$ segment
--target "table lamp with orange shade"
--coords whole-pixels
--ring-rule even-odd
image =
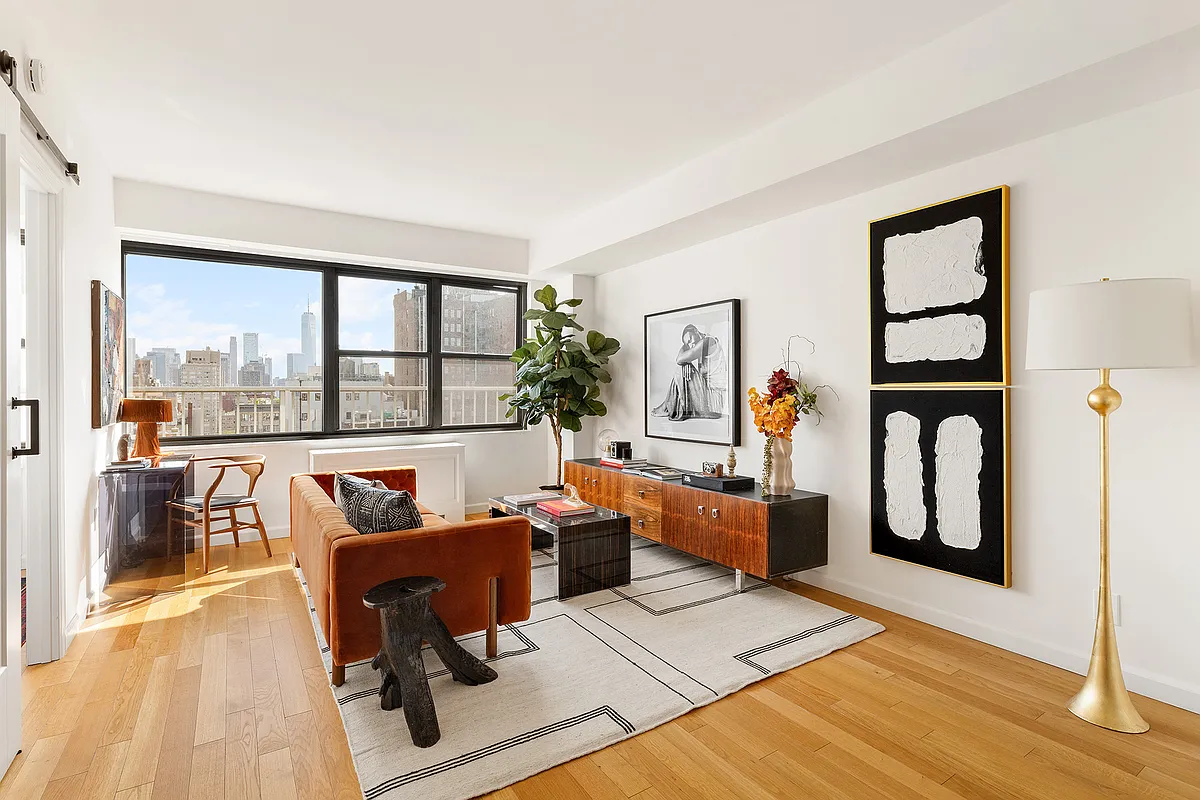
[[[162,456],[159,438],[159,423],[172,421],[173,417],[173,405],[170,400],[158,399],[141,399],[125,398],[121,404],[119,415],[120,422],[137,422],[137,432],[132,456],[136,458],[153,458]]]

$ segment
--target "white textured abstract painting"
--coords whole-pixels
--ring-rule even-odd
[[[970,415],[956,415],[942,420],[938,425],[935,444],[935,487],[937,527],[939,537],[947,546],[973,550],[979,547],[982,536],[981,523],[980,478],[983,462],[982,430],[978,422]]]
[[[883,476],[888,523],[891,530],[900,537],[913,540],[919,539],[924,535],[927,525],[927,511],[923,496],[922,460],[919,446],[920,420],[904,411],[896,411],[887,415],[885,425]]]
[[[918,318],[902,322],[890,322],[885,325],[884,346],[885,359],[890,363],[905,363],[926,360],[932,361],[973,360],[980,358],[986,345],[986,323],[982,316],[975,314],[948,314],[939,316]]]
[[[978,216],[973,216],[955,222],[919,232],[894,235],[884,241],[883,258],[884,297],[888,313],[901,314],[971,302],[983,296],[987,281],[982,261],[983,222]]]

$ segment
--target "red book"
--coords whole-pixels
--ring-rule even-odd
[[[570,516],[589,514],[594,511],[594,507],[586,504],[582,505],[578,505],[564,500],[551,500],[537,503],[537,508],[555,517]]]

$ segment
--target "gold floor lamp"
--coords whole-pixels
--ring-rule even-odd
[[[1034,292],[1030,295],[1026,368],[1033,370],[1099,370],[1100,384],[1088,394],[1087,403],[1100,417],[1100,583],[1095,635],[1087,677],[1083,686],[1067,706],[1076,715],[1093,724],[1119,732],[1141,733],[1150,729],[1132,703],[1122,675],[1112,613],[1109,560],[1109,415],[1121,406],[1121,394],[1109,384],[1110,370],[1179,367],[1192,365],[1192,294],[1189,280],[1150,278],[1078,284]]]

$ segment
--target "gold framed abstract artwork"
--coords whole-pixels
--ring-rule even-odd
[[[1009,346],[1008,245],[1009,187],[1001,186],[870,222],[870,308],[871,384],[875,386],[935,384],[1007,385],[1009,381]]]

